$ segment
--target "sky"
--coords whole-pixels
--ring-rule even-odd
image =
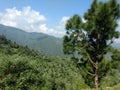
[[[4,24],[4,25],[16,27],[21,29],[27,32],[40,32],[57,37],[62,37],[65,33],[65,24],[67,20],[75,14],[77,14],[83,17],[83,15],[89,8],[93,0],[0,0],[0,24]],[[119,23],[119,30],[120,28],[120,20]],[[101,1],[105,1],[107,0],[103,0]],[[120,3],[120,0],[118,0],[119,1]]]

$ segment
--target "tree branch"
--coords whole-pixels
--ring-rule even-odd
[[[96,64],[94,63],[89,55],[85,49],[88,59],[92,65],[96,68]]]
[[[96,75],[88,71],[86,71],[86,73],[92,76],[94,76]]]

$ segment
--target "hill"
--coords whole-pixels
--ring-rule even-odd
[[[50,36],[42,33],[29,33],[17,28],[6,26],[0,24],[0,35],[4,35],[7,39],[11,40],[19,44],[19,45],[28,46],[28,47],[33,49],[36,50],[40,51],[46,54],[46,55],[63,56],[62,47],[62,39],[53,37],[54,36]]]
[[[81,76],[78,69],[76,68],[71,60],[72,59],[62,59],[59,57],[49,57],[42,54],[26,47],[20,46],[15,43],[8,40],[3,36],[0,36],[0,90],[81,90],[81,88],[85,88],[88,87],[84,82],[84,81]]]
[[[17,44],[16,43],[6,39],[5,37],[0,35],[0,90],[79,90],[83,89],[88,90],[84,88],[88,88],[89,88],[85,83],[81,75],[80,69],[76,68],[75,62],[74,62],[69,58],[61,59],[63,58],[57,57],[46,56],[43,54],[38,52],[28,48],[29,47],[24,47]],[[120,66],[119,59],[120,57],[119,50],[113,57],[115,61],[113,63],[114,68],[116,68],[117,69],[112,69],[102,80],[101,85],[101,89],[99,90],[110,90],[108,89],[114,90],[118,90],[119,88],[120,78]],[[90,90],[92,89],[87,89]]]

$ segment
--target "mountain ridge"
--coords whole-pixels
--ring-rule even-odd
[[[63,56],[62,57],[66,55],[63,54],[62,47],[62,39],[42,33],[32,32],[27,32],[21,29],[19,29],[15,27],[7,26],[0,24],[0,35],[5,35],[6,38],[12,40],[14,42],[18,43],[19,45],[28,46],[28,47],[41,52],[47,55],[59,56]],[[113,43],[112,46],[118,49],[120,49],[120,47],[119,43]]]
[[[42,52],[47,55],[63,56],[64,55],[62,51],[62,40],[61,38],[57,38],[53,36],[50,36],[46,34],[33,32],[25,32],[25,31],[14,27],[8,26],[7,26],[0,24],[0,33],[1,35],[5,35],[6,38],[11,40],[19,44],[20,45],[27,46],[31,48],[39,51]]]

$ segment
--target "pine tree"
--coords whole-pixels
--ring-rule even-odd
[[[101,2],[97,0],[94,0],[90,8],[84,15],[85,22],[82,22],[82,20],[79,15],[75,15],[67,21],[66,26],[66,35],[64,36],[63,45],[63,50],[65,54],[73,54],[73,57],[76,57],[77,54],[80,55],[79,60],[85,68],[84,69],[84,70],[87,74],[93,76],[87,79],[94,79],[94,84],[95,88],[98,88],[100,79],[99,72],[101,68],[99,68],[99,65],[101,61],[102,61],[104,56],[108,51],[108,47],[113,43],[114,39],[119,37],[118,31],[116,31],[116,27],[118,26],[117,21],[120,17],[120,4],[116,1],[118,0],[110,0],[106,2]]]

